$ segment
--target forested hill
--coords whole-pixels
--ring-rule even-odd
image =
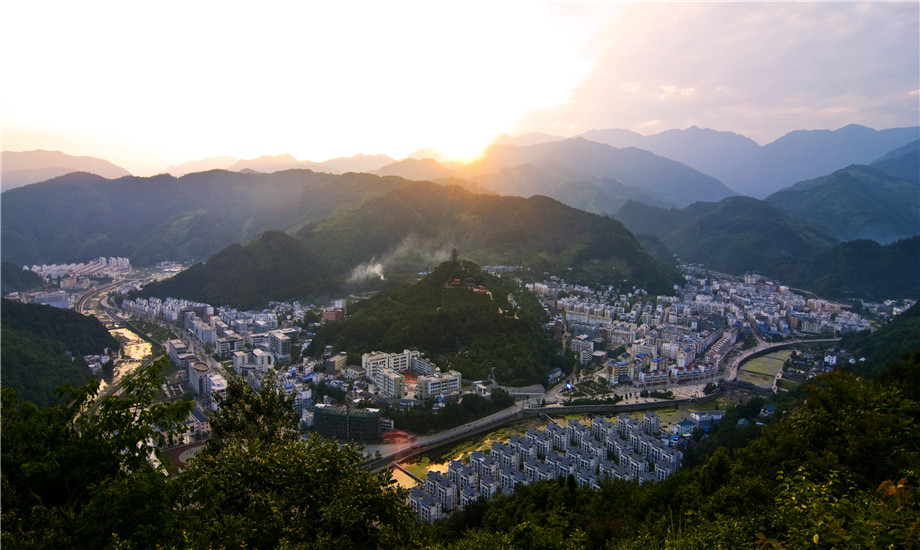
[[[417,283],[383,292],[354,306],[346,320],[323,325],[312,341],[308,354],[321,353],[325,345],[333,345],[335,351],[348,351],[357,364],[360,360],[360,354],[373,351],[393,351],[415,348],[423,352],[444,370],[458,370],[468,379],[484,379],[493,373],[500,383],[511,385],[545,384],[548,372],[556,366],[563,366],[549,335],[542,327],[546,316],[539,302],[512,280],[499,278],[485,273],[473,262],[444,262]]]
[[[295,231],[305,224],[319,220],[342,208],[352,206],[404,184],[403,179],[352,173],[336,175],[298,169],[268,174],[219,170],[190,174],[177,178],[167,175],[148,177],[127,177],[111,180],[85,173],[75,173],[2,193],[2,260],[22,264],[80,262],[99,256],[127,256],[135,266],[146,266],[162,260],[181,261],[206,258],[232,243],[248,241],[266,230]]]
[[[29,290],[39,287],[44,284],[42,278],[31,271],[24,270],[15,264],[8,262],[2,262],[0,265],[0,286],[2,286],[1,294],[6,295],[12,292],[17,292]]]
[[[713,270],[736,274],[752,271],[771,274],[776,266],[797,261],[823,250],[829,249],[836,243],[834,239],[800,219],[786,214],[766,202],[748,197],[729,197],[717,203],[696,203],[684,209],[665,209],[634,202],[627,203],[616,216],[634,233],[650,234],[659,238],[666,247],[686,262],[702,263]]]
[[[873,167],[853,165],[827,176],[800,182],[775,193],[764,199],[770,204],[786,212],[807,219],[818,228],[841,241],[861,239],[871,239],[883,244],[920,234],[920,186],[913,182],[891,175]]]
[[[528,198],[473,194],[457,186],[440,186],[424,182],[410,182],[396,190],[368,201],[352,211],[339,214],[306,228],[297,235],[312,248],[323,251],[322,255],[337,269],[348,269],[376,257],[378,262],[396,265],[426,251],[430,252],[429,266],[447,258],[451,248],[458,247],[462,256],[482,265],[522,265],[538,271],[567,271],[574,278],[595,278],[608,283],[628,283],[642,286],[652,292],[664,292],[681,279],[678,272],[653,260],[641,247],[635,237],[619,222],[607,217],[581,211],[544,196]]]
[[[651,258],[622,224],[609,218],[577,210],[543,196],[524,198],[473,194],[457,186],[441,186],[426,182],[406,182],[402,187],[302,229],[293,238],[273,231],[243,246],[234,245],[172,279],[146,287],[140,295],[174,296],[239,307],[254,307],[273,299],[309,299],[332,296],[360,285],[380,287],[409,273],[429,270],[449,257],[452,248],[459,249],[461,256],[483,265],[522,265],[541,275],[546,272],[563,274],[567,280],[598,281],[626,288],[636,285],[654,293],[666,292],[683,280],[678,271]],[[279,280],[285,284],[269,285],[266,281]]]
[[[0,308],[0,329],[2,333],[2,386],[14,388],[22,398],[40,405],[46,405],[59,402],[54,389],[67,383],[76,386],[83,385],[90,374],[81,356],[101,354],[106,347],[110,351],[118,350],[119,344],[95,317],[85,316],[73,311],[60,309],[45,305],[25,304],[4,299]],[[73,358],[67,356],[66,352],[70,352]]]
[[[829,299],[846,300],[855,298],[873,300],[909,298],[919,299],[920,293],[920,234],[883,246],[871,240],[857,240],[843,243],[795,262],[776,266],[770,273],[788,285],[810,291]]]
[[[840,347],[857,356],[864,357],[866,361],[857,363],[853,370],[863,376],[876,377],[887,372],[890,366],[914,354],[920,353],[920,301],[890,321],[873,333],[866,331],[844,335],[840,342]]]

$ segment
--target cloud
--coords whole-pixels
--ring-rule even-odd
[[[569,103],[533,113],[524,118],[518,130],[522,132],[569,126],[575,135],[594,128],[626,128],[640,131],[649,120],[661,121],[660,129],[695,125],[740,132],[764,143],[798,128],[835,128],[854,122],[878,128],[917,124],[918,102],[909,99],[920,77],[920,35],[917,24],[920,8],[917,4],[763,3],[651,3],[627,5],[591,41],[593,69],[573,91]]]

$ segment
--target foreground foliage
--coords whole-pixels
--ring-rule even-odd
[[[737,427],[733,411],[706,443],[705,455],[693,457],[700,466],[685,469],[663,482],[641,486],[624,482],[607,483],[599,492],[547,481],[473,507],[430,529],[431,540],[447,548],[469,548],[472,541],[489,541],[497,547],[529,547],[508,545],[508,534],[523,524],[547,531],[541,539],[544,548],[582,547],[587,548],[920,548],[920,511],[917,506],[920,465],[919,392],[911,382],[920,374],[920,354],[905,360],[882,379],[869,384],[852,374],[837,372],[824,376],[806,389],[803,403],[787,416],[757,432],[755,427]]]
[[[214,420],[217,432],[204,451],[181,476],[170,478],[148,460],[154,448],[165,444],[184,422],[192,403],[156,403],[163,363],[159,362],[127,381],[119,395],[108,395],[95,402],[95,385],[70,391],[68,405],[43,408],[19,400],[12,389],[4,389],[2,416],[2,543],[5,548],[303,548],[397,548],[411,535],[412,520],[402,492],[390,484],[388,472],[376,474],[363,469],[359,451],[316,436],[301,441],[289,399],[266,390],[252,392],[238,379],[231,380],[221,410]]]
[[[93,400],[95,387],[71,390],[68,405],[41,409],[19,400],[11,389],[4,389],[2,416],[2,544],[9,548],[419,548],[469,549],[680,548],[920,548],[920,511],[917,506],[920,459],[920,354],[915,354],[871,383],[843,371],[827,374],[806,387],[798,405],[788,399],[777,403],[776,421],[761,428],[737,426],[736,419],[756,416],[764,401],[749,402],[729,411],[720,427],[688,454],[688,467],[663,482],[645,485],[623,482],[604,483],[600,490],[577,488],[573,479],[519,487],[515,494],[477,503],[433,526],[414,524],[402,490],[393,487],[386,474],[363,470],[358,451],[315,436],[305,441],[290,435],[297,419],[288,413],[290,400],[267,391],[252,392],[234,380],[215,420],[219,433],[181,476],[167,478],[146,459],[153,446],[166,440],[188,412],[189,404],[156,404],[153,399],[159,388],[159,363],[128,381],[122,393]]]

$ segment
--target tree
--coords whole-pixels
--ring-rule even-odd
[[[273,375],[270,371],[257,390],[253,390],[242,377],[232,376],[228,379],[226,391],[223,396],[217,395],[218,411],[210,420],[211,434],[205,452],[214,455],[218,454],[230,441],[245,442],[282,443],[299,439],[299,418],[293,407],[293,397],[285,394],[277,389]]]
[[[165,531],[171,511],[170,500],[162,497],[167,489],[165,476],[149,461],[153,451],[179,433],[191,408],[190,402],[171,403],[157,402],[164,359],[134,373],[123,382],[118,393],[112,392],[98,399],[98,384],[94,382],[80,388],[64,387],[60,394],[68,396],[67,404],[38,409],[34,404],[21,401],[12,389],[4,388],[0,421],[2,440],[2,504],[3,544],[12,547],[99,547],[106,544],[113,535],[140,546],[152,546]]]
[[[204,454],[195,459],[184,476],[189,492],[181,510],[188,519],[193,546],[275,548],[283,543],[293,548],[404,548],[414,522],[403,490],[391,484],[388,472],[374,473],[361,467],[362,457],[355,447],[340,448],[336,442],[312,434],[308,440],[229,442],[216,454]]]

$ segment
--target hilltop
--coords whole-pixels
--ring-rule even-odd
[[[465,379],[483,379],[493,374],[500,383],[514,385],[545,383],[547,374],[562,358],[557,355],[550,337],[542,328],[546,316],[537,300],[513,281],[489,275],[471,261],[445,261],[416,283],[385,291],[352,307],[346,320],[322,325],[306,353],[320,353],[325,345],[333,345],[336,351],[345,351],[355,355],[377,350],[399,350],[413,348],[424,352],[442,367],[460,371]]]

